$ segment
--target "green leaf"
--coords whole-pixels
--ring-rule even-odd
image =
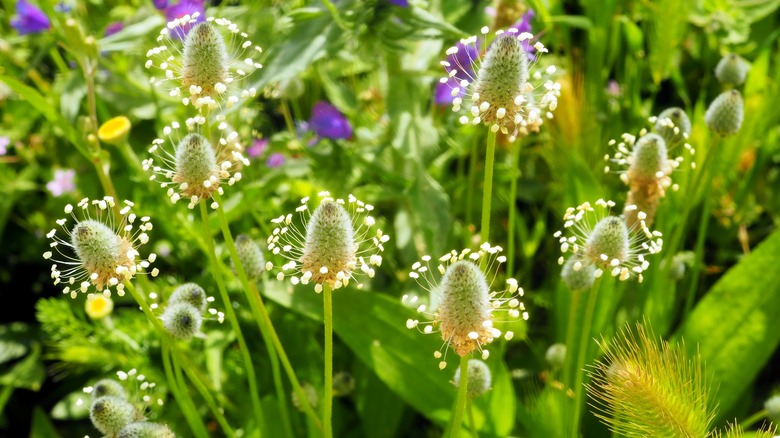
[[[690,354],[699,351],[708,371],[714,376],[714,383],[718,388],[719,411],[724,414],[731,409],[740,396],[753,381],[780,343],[780,332],[776,325],[780,317],[780,272],[777,268],[777,256],[780,252],[780,231],[775,231],[749,255],[745,257],[719,280],[699,303],[676,336],[683,338]]]
[[[9,385],[18,388],[31,389],[29,390],[38,391],[45,377],[45,369],[40,359],[41,351],[40,344],[34,343],[31,347],[31,352],[23,359],[11,365],[7,365],[0,368],[0,385]]]
[[[33,411],[32,426],[31,424],[30,438],[59,438],[60,436],[52,423],[40,407],[36,407]]]
[[[120,31],[114,34],[99,40],[98,45],[100,51],[104,52],[127,51],[131,49],[137,49],[139,45],[139,41],[146,41],[151,33],[156,37],[161,29],[165,26],[165,21],[163,17],[157,14],[153,14],[146,19],[140,22],[127,26]]]

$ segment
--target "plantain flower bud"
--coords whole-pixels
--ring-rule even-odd
[[[722,136],[726,136],[734,134],[739,130],[742,124],[744,115],[744,104],[739,90],[729,90],[719,95],[710,105],[707,109],[705,115],[705,122],[710,130]]]
[[[477,398],[490,390],[492,382],[490,370],[486,363],[478,359],[470,359],[468,362],[468,374],[466,394],[471,399]],[[455,373],[453,383],[456,388],[460,387],[460,368],[458,368]]]

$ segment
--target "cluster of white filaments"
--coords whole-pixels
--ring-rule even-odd
[[[161,308],[159,301],[160,297],[158,293],[154,292],[150,292],[148,295],[148,301],[150,309],[154,311]],[[220,324],[224,323],[225,313],[216,308],[210,307],[206,309],[209,315],[215,318]],[[212,304],[216,299],[212,296],[207,296],[205,299],[207,303]]]
[[[479,350],[483,360],[488,358],[489,352],[486,345],[501,337],[510,341],[515,334],[508,330],[503,332],[494,326],[494,322],[506,322],[520,319],[527,320],[529,316],[521,299],[525,293],[514,278],[507,278],[502,289],[494,290],[492,286],[501,264],[506,263],[506,257],[500,254],[503,248],[484,243],[477,252],[466,249],[459,252],[454,250],[432,262],[431,256],[426,255],[413,265],[409,276],[415,280],[421,288],[429,293],[430,299],[423,303],[418,295],[405,294],[402,298],[403,303],[414,307],[425,319],[408,319],[405,326],[409,329],[416,329],[425,334],[439,332],[444,342],[441,348],[434,352],[434,358],[439,359],[439,368],[444,369],[447,365],[446,357],[450,347],[461,357]]]
[[[538,132],[545,118],[552,119],[560,93],[560,83],[549,78],[557,71],[553,64],[543,69],[535,69],[540,54],[549,52],[542,43],[537,41],[533,45],[536,51],[536,60],[529,64],[529,55],[522,46],[534,38],[533,34],[526,32],[519,33],[516,29],[495,31],[495,38],[489,46],[486,41],[489,29],[483,26],[480,36],[473,36],[459,40],[461,45],[475,47],[476,58],[468,65],[462,65],[456,56],[461,47],[454,45],[445,52],[455,64],[446,60],[441,62],[448,75],[439,79],[442,84],[451,83],[452,77],[457,79],[457,86],[452,87],[453,111],[458,112],[465,108],[466,113],[458,119],[463,124],[486,125],[494,132],[499,132],[510,136],[511,141],[530,132]],[[486,49],[485,56],[480,55]]]
[[[577,257],[572,269],[578,271],[587,265],[596,265],[595,278],[600,277],[605,270],[622,281],[628,280],[633,274],[641,283],[643,279],[642,273],[650,266],[646,256],[660,252],[663,246],[662,233],[650,230],[645,221],[647,215],[640,211],[636,213],[638,220],[630,227],[626,226],[624,218],[610,215],[610,211],[616,204],[612,201],[606,201],[599,199],[596,203],[597,210],[587,202],[575,208],[568,208],[564,216],[564,230],[555,232],[554,237],[559,239],[562,255],[558,261],[562,266],[568,257]],[[636,206],[628,205],[624,210],[628,212],[636,210]]]
[[[154,394],[156,383],[149,380],[146,375],[139,373],[135,367],[127,371],[116,371],[117,377],[122,383],[121,386],[125,391],[130,387],[132,393],[129,399],[139,399],[144,403],[140,406],[136,406],[141,412],[145,412],[147,408],[153,405],[164,406],[164,400]],[[94,397],[95,386],[87,386],[82,389],[83,393],[92,395]],[[80,405],[84,402],[79,398],[76,403]]]
[[[642,129],[639,133],[638,137],[628,133],[622,134],[619,141],[614,139],[610,140],[608,145],[616,149],[613,155],[606,154],[603,159],[608,163],[604,168],[604,173],[618,172],[622,182],[629,185],[631,179],[628,171],[633,162],[634,151],[637,140],[647,135],[648,133],[647,129]],[[673,158],[668,158],[666,165],[659,169],[655,175],[658,182],[659,186],[665,190],[670,187],[676,192],[680,187],[676,184],[672,184],[670,176],[674,170],[677,170],[684,161],[684,156],[680,155]],[[682,146],[693,156],[696,152],[689,143],[685,142]],[[651,122],[655,122],[658,118],[650,117]],[[695,168],[695,162],[691,161],[691,168]],[[668,122],[674,124],[667,117]]]
[[[265,268],[269,271],[280,268],[275,277],[281,282],[288,277],[293,285],[314,283],[315,292],[320,293],[326,284],[335,289],[348,286],[354,279],[358,288],[364,287],[355,276],[365,275],[372,279],[375,275],[375,268],[381,265],[384,245],[390,237],[374,226],[377,220],[370,214],[375,208],[349,195],[347,200],[332,198],[329,192],[319,192],[320,204],[314,211],[310,210],[309,197],[305,197],[295,211],[297,215],[290,213],[271,220],[275,227],[267,240],[268,250],[275,256],[282,256],[286,261],[280,265],[267,260]]]
[[[214,192],[224,195],[224,183],[231,186],[241,179],[242,175],[238,169],[243,165],[249,165],[249,160],[235,146],[238,140],[238,133],[232,129],[222,120],[218,126],[220,137],[216,144],[197,132],[208,121],[201,115],[186,120],[187,136],[180,136],[181,125],[176,121],[163,129],[164,138],[154,139],[148,151],[152,156],[142,162],[144,170],[150,172],[150,180],[159,182],[173,204],[183,198],[189,201],[188,207],[192,209],[202,200],[210,198]],[[217,209],[220,205],[215,201],[210,204],[213,209]],[[220,115],[218,121],[224,117]]]
[[[51,275],[55,285],[64,284],[63,293],[68,294],[75,299],[79,292],[88,293],[91,299],[95,294],[91,292],[92,286],[106,297],[111,297],[111,289],[115,288],[119,297],[124,295],[124,282],[129,280],[138,273],[144,272],[157,257],[153,252],[145,259],[140,259],[138,248],[149,241],[148,233],[153,227],[148,216],[138,217],[130,211],[134,204],[129,201],[124,201],[125,205],[120,211],[121,218],[116,222],[111,211],[116,205],[113,198],[108,196],[98,200],[83,199],[74,208],[70,203],[63,210],[72,220],[67,217],[55,221],[63,230],[65,237],[58,236],[56,228],[47,233],[52,250],[45,252],[43,257],[54,262],[51,268]],[[155,267],[151,272],[151,276],[157,276],[159,270]]]
[[[224,100],[228,108],[244,99],[257,96],[257,90],[253,87],[244,89],[237,85],[239,81],[263,66],[253,58],[262,54],[262,49],[250,41],[247,35],[228,19],[209,17],[202,23],[198,23],[199,13],[185,15],[170,22],[160,32],[157,41],[160,45],[147,51],[145,68],[159,72],[159,76],[154,76],[149,80],[153,85],[164,84],[172,84],[168,92],[170,97],[178,99],[186,106],[191,104],[196,108],[214,108],[220,106]],[[183,43],[171,37],[187,34]]]

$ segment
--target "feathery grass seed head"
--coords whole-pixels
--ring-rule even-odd
[[[196,308],[199,312],[203,312],[206,310],[208,298],[203,288],[195,283],[185,283],[175,288],[168,300],[168,304],[171,305],[181,303],[187,303]]]
[[[440,84],[451,85],[453,111],[460,112],[463,107],[468,111],[458,119],[463,124],[484,124],[494,132],[503,132],[513,140],[518,136],[538,131],[545,118],[552,118],[552,112],[557,108],[557,98],[560,93],[560,84],[548,78],[556,72],[552,65],[543,70],[535,69],[536,61],[529,65],[529,57],[524,45],[534,38],[532,34],[511,28],[506,31],[496,31],[494,40],[488,46],[485,39],[490,31],[484,26],[480,37],[474,36],[464,39],[447,50],[447,60],[440,62],[448,74],[440,79]],[[548,51],[541,42],[536,42],[533,46],[539,55]],[[462,51],[466,52],[468,57],[456,56]],[[484,58],[478,56],[487,47]]]
[[[138,248],[147,243],[149,239],[147,234],[153,227],[149,217],[138,217],[130,211],[134,204],[125,200],[125,205],[119,212],[121,217],[115,220],[111,211],[116,206],[113,197],[105,197],[98,200],[83,199],[74,207],[68,204],[63,211],[75,222],[71,227],[68,217],[55,221],[65,233],[64,237],[57,236],[57,228],[51,230],[46,236],[53,241],[49,245],[54,251],[48,251],[43,254],[44,258],[52,260],[51,275],[55,285],[64,283],[63,292],[75,299],[79,291],[87,294],[93,287],[107,297],[111,296],[111,289],[115,288],[121,297],[124,293],[124,281],[130,280],[136,273],[144,272],[157,257],[153,252],[146,260],[139,258]],[[65,260],[55,260],[54,250]],[[156,276],[158,272],[156,268],[151,271],[152,276]],[[60,271],[59,265],[65,265],[64,269]]]
[[[705,115],[705,122],[710,130],[722,136],[726,136],[734,134],[739,130],[742,124],[744,115],[744,105],[742,97],[738,90],[734,89],[722,93],[713,101],[707,109]]]
[[[490,370],[486,363],[478,359],[470,359],[468,362],[468,376],[466,392],[467,395],[470,399],[474,399],[484,394],[490,390],[492,382]],[[458,367],[453,378],[453,383],[456,388],[460,388],[460,367]]]
[[[130,423],[121,429],[117,435],[117,438],[175,438],[175,435],[168,426],[163,424],[145,421]]]
[[[234,145],[239,135],[223,122],[217,126],[221,136],[215,145],[204,136],[196,132],[206,121],[205,117],[198,116],[185,121],[187,132],[182,138],[178,138],[181,126],[177,121],[164,128],[163,133],[169,139],[158,138],[154,140],[148,151],[153,156],[143,161],[143,169],[151,173],[150,180],[159,182],[173,203],[183,198],[189,201],[188,207],[192,209],[201,201],[212,197],[214,192],[224,194],[223,185],[231,186],[241,179],[242,175],[238,168],[250,163]],[[216,202],[211,204],[212,208],[217,208]]]
[[[180,303],[169,304],[165,309],[161,317],[163,325],[167,332],[174,338],[184,340],[188,340],[198,333],[199,333],[202,322],[202,317],[197,308],[186,302],[178,302]]]
[[[90,418],[94,426],[101,432],[109,436],[116,436],[122,428],[131,423],[142,419],[143,417],[139,411],[130,403],[122,398],[111,396],[105,396],[94,400],[90,409]]]
[[[643,278],[642,273],[650,266],[646,256],[660,251],[663,244],[660,231],[650,231],[645,222],[646,215],[642,212],[637,213],[638,223],[628,228],[622,218],[608,214],[615,205],[613,201],[600,200],[596,201],[596,209],[587,202],[575,208],[569,208],[564,215],[564,230],[553,234],[560,242],[562,255],[559,259],[559,264],[563,265],[568,257],[577,257],[581,269],[590,264],[595,265],[594,275],[597,279],[605,271],[622,280],[627,280],[634,275],[641,282]],[[636,206],[627,206],[630,211]]]
[[[280,281],[289,275],[292,285],[314,283],[316,292],[321,292],[324,283],[335,289],[347,286],[357,275],[364,274],[373,279],[375,272],[375,267],[381,266],[382,258],[380,254],[389,238],[378,228],[374,231],[375,220],[371,213],[374,207],[361,201],[350,195],[347,200],[332,198],[328,192],[320,192],[321,203],[311,213],[308,204],[310,198],[304,198],[296,211],[300,217],[300,221],[295,221],[292,214],[283,215],[271,221],[276,227],[267,240],[269,250],[275,256],[283,256],[286,260],[277,276]],[[267,261],[266,270],[273,270],[275,266],[272,261]],[[361,288],[362,284],[358,282],[357,287]]]
[[[191,104],[196,108],[213,108],[224,105],[230,107],[241,99],[256,96],[257,92],[255,88],[242,89],[238,84],[240,80],[263,66],[253,59],[262,52],[260,47],[252,44],[247,34],[243,32],[230,20],[210,17],[203,21],[197,12],[171,21],[160,32],[157,41],[160,45],[149,50],[145,67],[160,75],[151,77],[152,85],[167,84],[171,87],[168,91],[170,97],[179,99],[185,106]],[[187,33],[182,48],[178,36]]]
[[[737,54],[732,53],[725,56],[720,60],[715,69],[715,75],[719,82],[723,84],[730,84],[738,86],[743,84],[750,69],[750,64]]]
[[[520,300],[524,293],[514,278],[507,279],[503,290],[492,290],[492,284],[498,268],[507,258],[499,253],[503,249],[484,243],[477,252],[466,249],[460,252],[452,251],[439,258],[432,267],[430,256],[425,256],[413,265],[409,276],[432,295],[431,301],[438,297],[438,308],[418,303],[419,297],[404,295],[403,303],[414,306],[427,320],[408,319],[406,325],[410,329],[416,328],[426,334],[438,331],[444,342],[445,352],[436,351],[433,356],[439,360],[440,369],[447,367],[446,354],[451,346],[461,358],[476,350],[480,350],[483,359],[487,359],[489,353],[485,346],[503,335],[506,340],[512,339],[514,333],[510,331],[503,332],[494,326],[494,321],[502,321],[505,314],[512,320],[529,318],[524,305]],[[480,267],[482,261],[484,268]]]

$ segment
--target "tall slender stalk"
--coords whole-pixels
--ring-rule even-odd
[[[214,199],[218,204],[217,212],[220,223],[221,230],[244,292],[250,304],[251,309],[267,348],[271,365],[273,378],[285,430],[289,437],[293,434],[289,411],[279,367],[279,356],[286,358],[286,353],[279,342],[278,346],[273,340],[274,329],[266,308],[254,282],[249,281],[239,256],[223,209],[221,196],[215,191]],[[303,392],[292,368],[285,367],[289,374],[294,390]],[[307,413],[316,418],[316,414],[307,403],[303,403],[308,407]]]
[[[206,202],[203,201],[199,203],[207,244],[209,246],[212,269],[225,309],[225,313],[236,335],[246,371],[253,408],[256,417],[258,422],[259,429],[262,430],[264,422],[254,366],[246,342],[226,288],[218,260],[210,227]]]
[[[333,437],[331,420],[333,399],[332,394],[333,366],[333,323],[332,300],[332,289],[326,282],[323,284],[324,320],[324,389],[323,412],[323,438],[329,438]]]
[[[174,375],[173,369],[176,365],[171,355],[167,337],[162,337],[162,358],[164,371],[168,385],[177,403],[194,435],[201,438],[208,438],[209,434],[190,396],[183,383],[183,379],[177,377],[180,372]]]
[[[579,433],[579,424],[581,419],[583,407],[583,397],[585,390],[583,386],[584,372],[584,367],[587,357],[588,343],[588,339],[591,334],[598,292],[604,280],[598,279],[590,289],[582,326],[580,339],[578,344],[577,359],[574,365],[574,382],[572,389],[575,395],[574,404],[574,414],[572,417],[572,428],[569,436],[573,437],[577,437]]]
[[[482,243],[489,241],[491,205],[492,197],[493,170],[494,166],[496,138],[496,133],[489,129],[487,140],[487,147],[485,159],[485,165],[483,191],[483,196],[481,222],[481,230],[480,235]]]
[[[464,356],[460,358],[460,372],[459,385],[453,413],[452,422],[450,426],[450,432],[447,436],[451,438],[459,437],[460,432],[465,409],[466,411],[467,397],[468,375],[468,356]]]
[[[471,434],[473,438],[478,438],[479,436],[477,431],[476,424],[474,419],[473,406],[473,401],[469,398],[467,398],[467,407],[469,426]]]
[[[564,384],[571,388],[572,386],[571,375],[572,367],[570,365],[571,360],[574,356],[572,347],[574,343],[577,309],[579,305],[580,296],[584,293],[580,290],[574,290],[572,293],[572,299],[570,303],[569,316],[568,318],[565,342],[566,347],[569,353],[566,356],[566,363],[563,369],[563,380]]]
[[[516,231],[515,222],[517,215],[516,202],[518,181],[520,176],[519,163],[519,159],[521,146],[519,140],[512,143],[511,150],[511,157],[510,161],[511,171],[510,193],[508,201],[508,225],[507,248],[507,254],[506,273],[507,277],[513,277],[513,273],[515,264],[516,252],[516,240],[515,235]]]

